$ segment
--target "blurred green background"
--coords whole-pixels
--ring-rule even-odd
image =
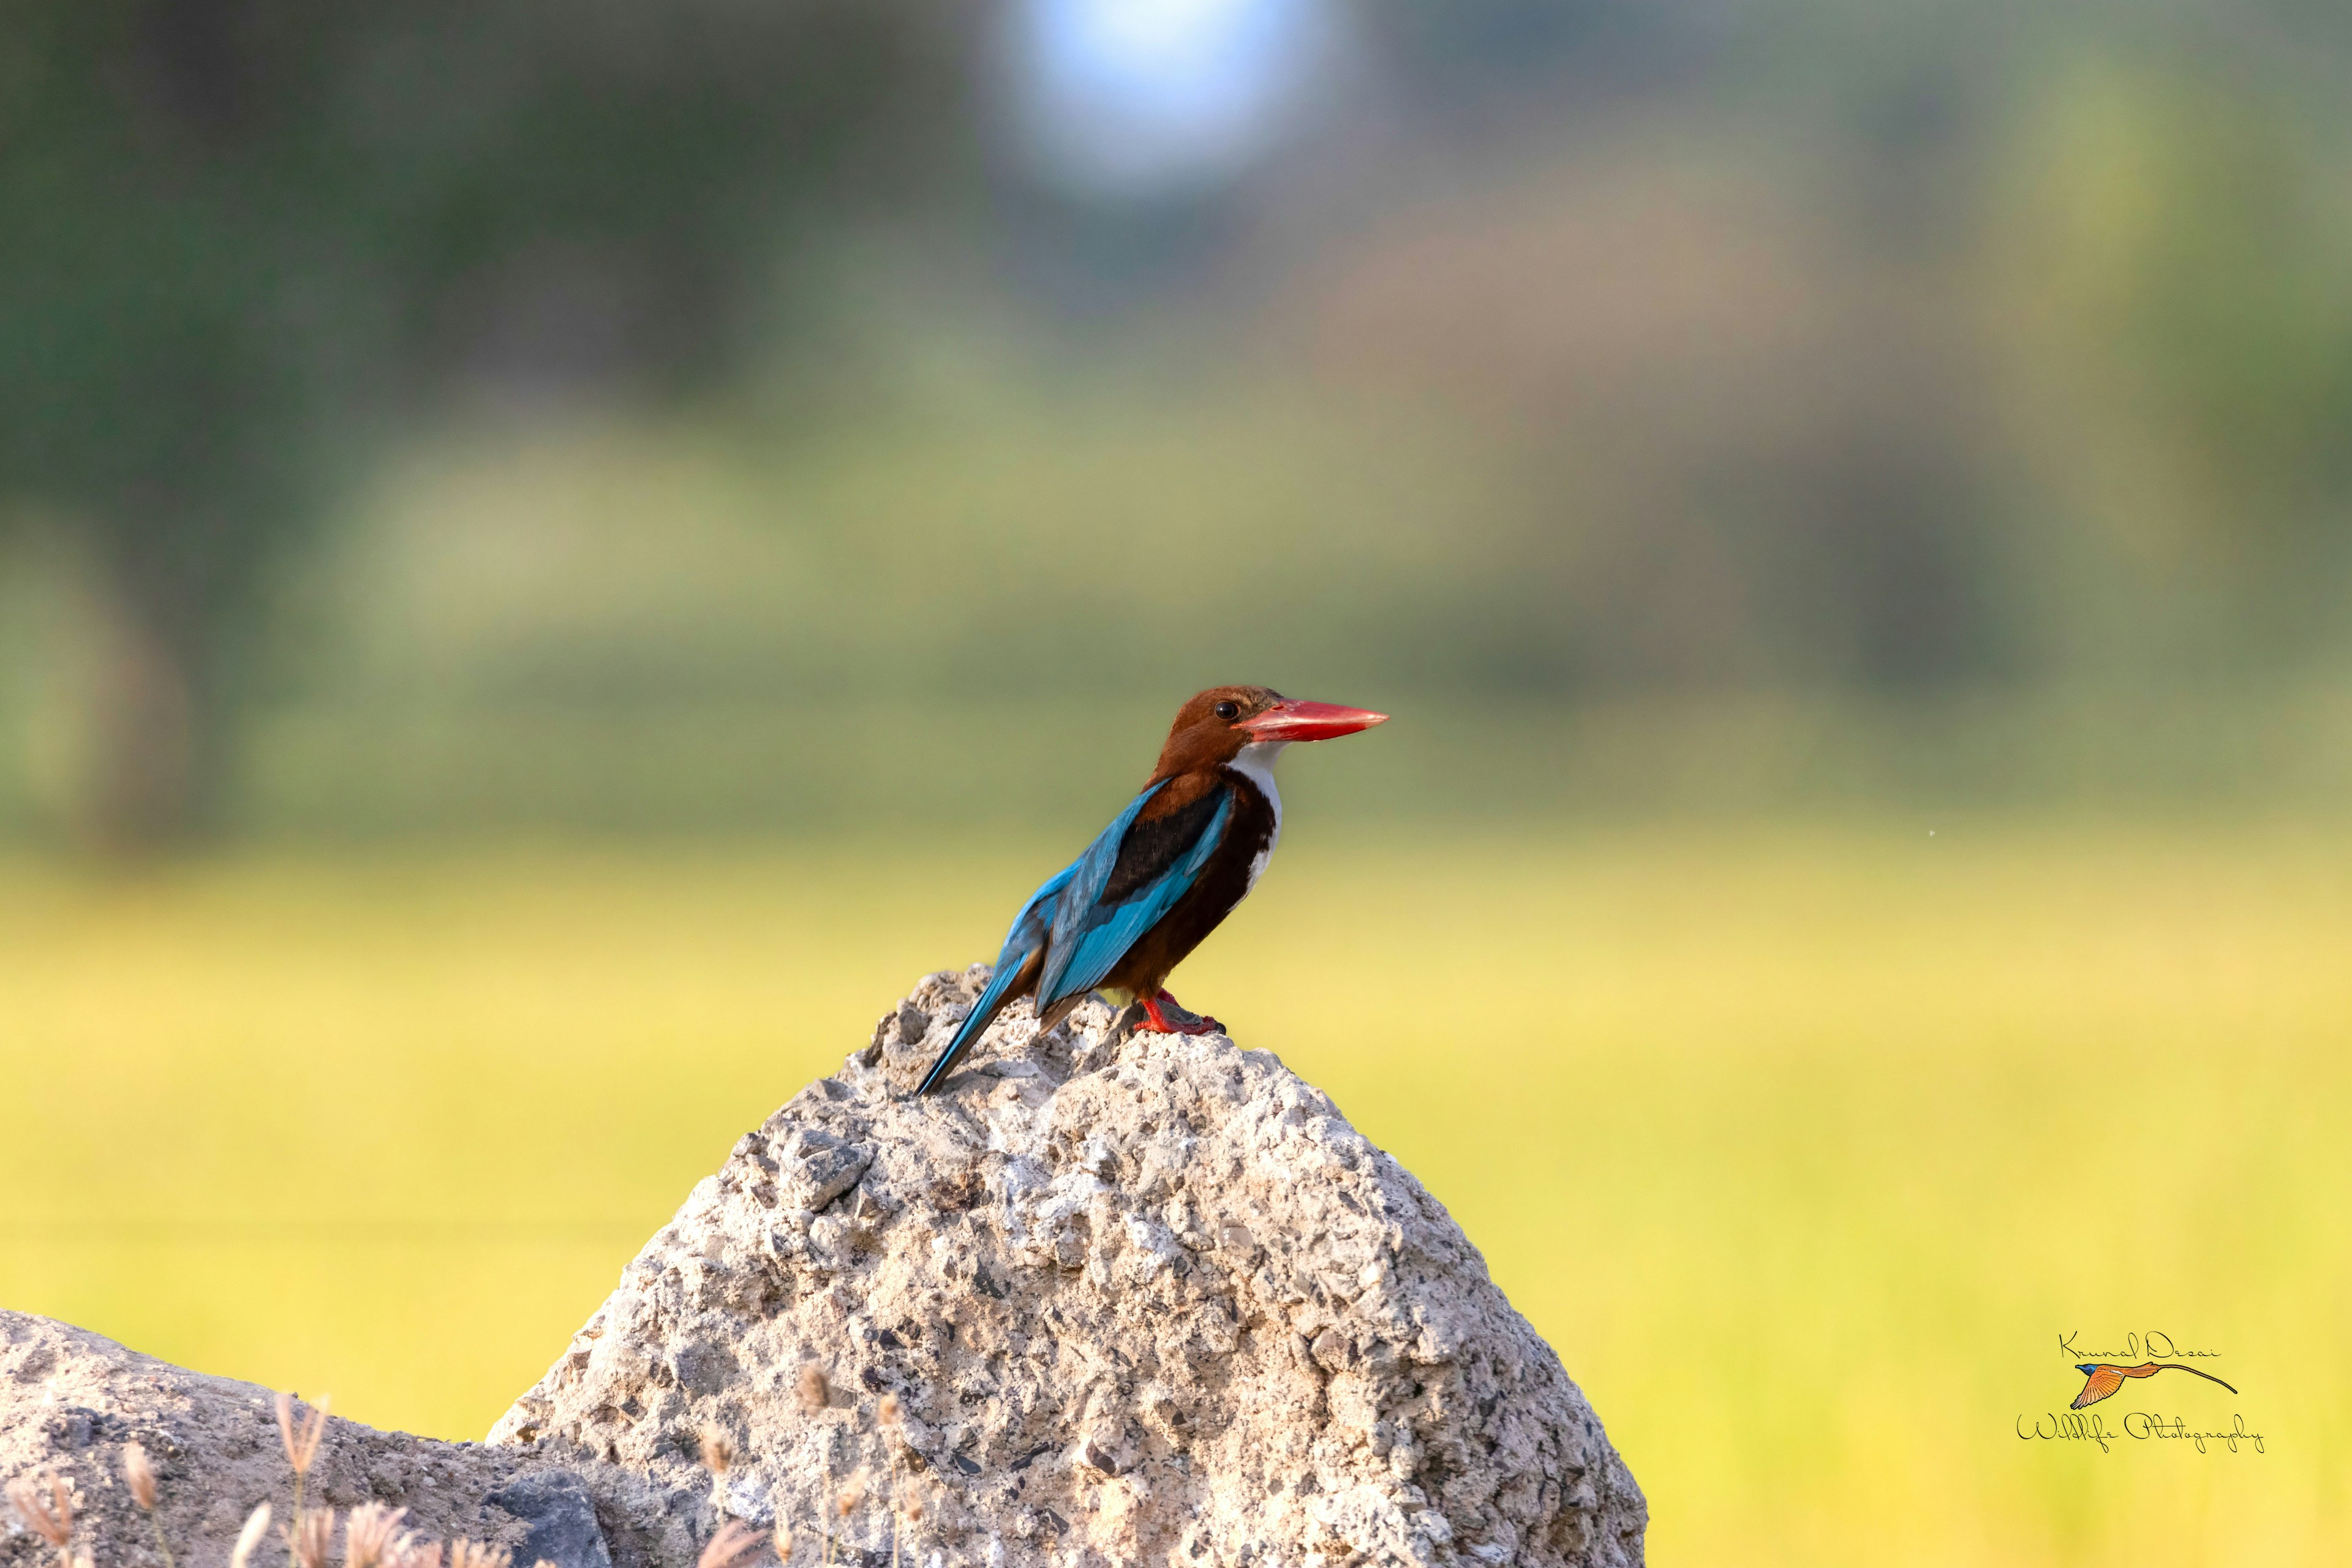
[[[1183,694],[1234,679],[1395,712],[1378,734],[1292,758],[1284,869],[1186,971],[1180,993],[1318,1080],[1448,1203],[1591,1395],[1652,1497],[1661,1563],[2339,1563],[2351,1549],[2352,1389],[2341,1334],[2352,918],[2352,14],[2286,0],[2152,0],[2070,6],[1560,0],[854,0],[398,3],[336,17],[269,0],[30,0],[0,48],[0,1296],[200,1367],[328,1394],[360,1419],[470,1436],[535,1376],[690,1183],[927,970],[989,954],[1014,902],[1127,798]],[[2249,1415],[2261,1456],[2021,1442],[2011,1425],[2072,1397],[2059,1332],[2103,1348],[2153,1328],[2223,1352],[2237,1405],[2136,1384],[2108,1405]]]

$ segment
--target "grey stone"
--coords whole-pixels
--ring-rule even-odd
[[[559,1468],[522,1477],[492,1492],[487,1500],[528,1523],[528,1531],[516,1554],[516,1562],[527,1565],[548,1562],[557,1568],[612,1568],[612,1557],[597,1518],[593,1499],[580,1476]]]
[[[267,1500],[283,1521],[291,1479],[277,1427],[272,1390],[172,1366],[83,1330],[28,1314],[0,1310],[0,1480],[46,1471],[64,1477],[77,1499],[76,1542],[104,1568],[163,1568],[150,1521],[133,1504],[121,1474],[122,1447],[135,1439],[146,1448],[159,1476],[159,1520],[180,1563],[220,1564],[251,1509]],[[692,1562],[700,1543],[693,1529],[671,1520],[671,1493],[642,1475],[592,1462],[580,1473],[543,1481],[546,1461],[516,1450],[388,1433],[335,1417],[328,1425],[306,1487],[308,1502],[344,1510],[369,1500],[408,1510],[403,1527],[428,1539],[467,1537],[512,1550],[525,1565],[542,1554],[564,1568],[642,1568]],[[587,1528],[595,1530],[594,1496],[627,1528],[628,1552],[610,1553],[598,1534],[594,1551],[540,1550],[537,1522],[510,1509],[485,1506],[496,1499],[560,1494],[588,1503]],[[0,1568],[48,1568],[57,1555],[0,1505]]]
[[[1218,1563],[1631,1568],[1642,1563],[1647,1504],[1580,1391],[1487,1276],[1482,1258],[1433,1196],[1276,1058],[1224,1038],[1132,1033],[1091,1001],[1042,1038],[1026,1003],[1014,1005],[936,1099],[909,1093],[988,977],[981,967],[929,976],[837,1074],[793,1098],[649,1241],[578,1342],[494,1428],[490,1439],[555,1458],[599,1457],[711,1503],[677,1436],[715,1423],[734,1435],[740,1453],[719,1503],[740,1517],[833,1534],[835,1560],[887,1561],[897,1529],[903,1560],[952,1563]],[[830,1397],[810,1408],[795,1392],[809,1365],[824,1373]],[[757,1195],[772,1152],[782,1207]],[[894,1508],[919,1500],[917,1525]]]
[[[786,1147],[779,1189],[785,1207],[813,1211],[822,1210],[852,1187],[867,1168],[873,1157],[871,1149],[850,1143],[821,1127],[800,1127]]]
[[[626,1267],[615,1290],[480,1445],[446,1443],[331,1421],[308,1495],[339,1510],[370,1500],[409,1510],[405,1526],[427,1537],[469,1536],[563,1568],[688,1568],[723,1514],[796,1532],[795,1562],[1086,1568],[1149,1561],[1175,1566],[1639,1568],[1647,1505],[1585,1400],[1434,1197],[1273,1057],[1224,1038],[1133,1033],[1093,1001],[1041,1037],[1026,1003],[1011,1009],[937,1099],[909,1093],[988,977],[979,966],[928,976],[869,1044],[746,1136]],[[65,1324],[0,1311],[0,1479],[47,1468],[67,1476],[81,1502],[80,1541],[105,1568],[162,1568],[150,1529],[121,1481],[121,1446],[135,1437],[156,1459],[165,1529],[181,1563],[218,1564],[256,1502],[285,1503],[288,1477],[268,1390],[174,1368]],[[738,1455],[721,1487],[694,1462],[698,1431],[728,1431]],[[0,1521],[0,1568],[45,1568],[53,1552]]]

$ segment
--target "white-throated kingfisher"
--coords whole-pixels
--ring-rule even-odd
[[[1265,687],[1228,686],[1201,691],[1181,706],[1146,786],[1075,862],[1043,883],[1015,918],[986,988],[923,1080],[919,1093],[932,1093],[1006,1005],[1024,996],[1034,997],[1040,1033],[1052,1028],[1089,993],[1099,993],[1120,1006],[1139,1003],[1146,1026],[1161,1033],[1206,1033],[1221,1027],[1212,1019],[1185,1022],[1169,1018],[1166,1008],[1182,1009],[1163,987],[1168,975],[1251,890],[1268,862],[1281,831],[1281,801],[1271,773],[1275,759],[1287,744],[1349,735],[1385,721],[1382,712],[1284,698]]]

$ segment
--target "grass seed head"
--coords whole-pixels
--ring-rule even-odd
[[[845,1520],[854,1513],[864,1499],[867,1484],[866,1473],[862,1469],[852,1474],[835,1500],[837,1514]]]
[[[67,1479],[52,1471],[16,1478],[7,1484],[6,1496],[25,1525],[50,1545],[62,1552],[70,1542],[75,1514],[74,1500]]]
[[[896,1429],[902,1421],[902,1409],[898,1395],[894,1392],[884,1394],[878,1403],[877,1412],[880,1424],[887,1428]]]
[[[698,1568],[735,1568],[758,1549],[765,1536],[754,1531],[739,1520],[730,1519],[726,1521],[701,1552],[698,1560]]]
[[[352,1510],[345,1525],[345,1568],[384,1568],[391,1563],[394,1551],[403,1539],[397,1530],[407,1510],[391,1510],[373,1500]]]
[[[134,1441],[126,1445],[122,1453],[123,1474],[134,1501],[142,1510],[152,1513],[156,1507],[158,1499],[156,1476],[148,1454],[142,1444]]]
[[[248,1517],[233,1548],[230,1560],[232,1568],[247,1568],[253,1552],[266,1534],[271,1517],[270,1505],[266,1502],[257,1506]]]
[[[732,1436],[722,1427],[714,1424],[704,1426],[699,1434],[701,1463],[716,1476],[724,1476],[732,1465],[737,1451]]]
[[[449,1558],[450,1568],[511,1568],[511,1552],[485,1542],[478,1543],[461,1536],[451,1544]]]
[[[793,1537],[790,1523],[780,1521],[772,1537],[772,1545],[775,1556],[780,1563],[789,1564]]]
[[[301,1510],[293,1522],[282,1531],[295,1562],[302,1568],[323,1568],[328,1560],[334,1530],[334,1512],[332,1509]]]
[[[315,1459],[326,1425],[329,1401],[323,1396],[312,1405],[310,1413],[299,1427],[294,1418],[292,1395],[281,1391],[276,1395],[276,1414],[289,1463],[298,1477],[306,1475]]]
[[[796,1381],[796,1394],[804,1410],[814,1413],[826,1408],[830,1402],[831,1393],[829,1383],[823,1369],[812,1363],[803,1367]]]
[[[443,1544],[437,1541],[421,1541],[412,1532],[403,1532],[389,1549],[386,1559],[387,1568],[441,1568],[444,1552]]]

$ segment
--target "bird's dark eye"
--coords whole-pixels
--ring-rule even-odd
[[[1231,721],[1236,719],[1240,713],[1240,704],[1231,700],[1224,700],[1215,704],[1214,712],[1221,720]]]

